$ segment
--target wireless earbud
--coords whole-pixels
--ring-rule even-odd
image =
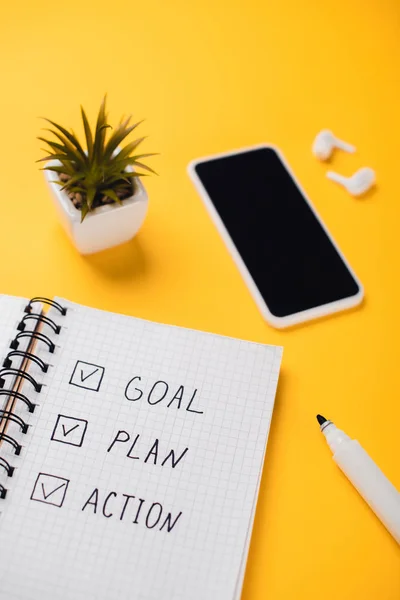
[[[314,141],[312,148],[312,152],[318,159],[322,160],[326,160],[330,157],[332,153],[334,148],[338,148],[347,152],[351,153],[355,153],[355,147],[335,137],[331,131],[327,130],[321,130],[317,135]]]
[[[374,170],[368,167],[364,167],[355,172],[351,177],[346,177],[331,171],[327,172],[327,176],[329,179],[338,183],[347,189],[350,194],[354,196],[360,196],[369,190],[376,182],[376,178]]]

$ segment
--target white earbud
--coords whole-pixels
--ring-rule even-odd
[[[376,182],[376,178],[374,170],[368,167],[364,167],[355,172],[351,177],[346,177],[331,171],[328,171],[326,175],[329,179],[338,183],[347,189],[350,194],[354,196],[360,196],[369,190]]]
[[[331,131],[327,130],[321,130],[317,135],[313,143],[312,148],[312,152],[318,159],[322,160],[326,160],[330,157],[332,153],[334,148],[338,148],[345,151],[350,153],[354,153],[356,149],[353,145],[347,143],[335,137]]]

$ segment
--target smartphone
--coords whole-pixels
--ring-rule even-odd
[[[361,303],[363,296],[362,286],[294,176],[280,151],[271,145],[261,145],[208,157],[190,162],[189,174],[195,185],[265,319],[273,326],[283,328],[353,307]]]

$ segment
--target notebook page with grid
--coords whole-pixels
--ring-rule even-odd
[[[108,599],[159,600],[231,600],[240,596],[243,570],[273,406],[281,358],[281,349],[99,311],[56,299],[69,309],[65,318],[52,310],[47,314],[62,326],[55,354],[50,356],[53,366],[44,376],[35,365],[30,372],[45,384],[40,394],[30,393],[37,406],[31,421],[31,430],[24,438],[21,459],[0,522],[0,598],[43,600],[99,600]],[[39,356],[50,358],[44,346]]]

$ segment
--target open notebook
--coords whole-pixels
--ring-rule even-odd
[[[88,308],[57,298],[46,313],[42,313],[44,303],[0,295],[0,417],[0,598],[4,600],[234,600],[240,597],[281,359],[281,348],[263,345],[151,322]]]

